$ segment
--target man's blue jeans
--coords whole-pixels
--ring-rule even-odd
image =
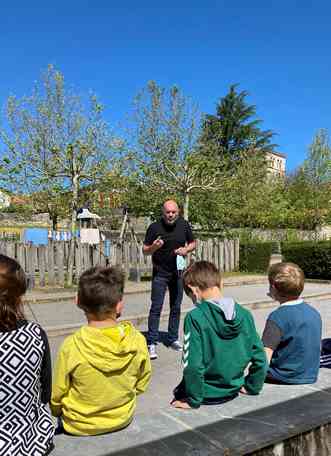
[[[157,344],[159,337],[159,329],[160,317],[167,288],[169,291],[169,298],[170,312],[168,326],[168,345],[179,339],[178,338],[178,334],[180,319],[180,310],[183,297],[183,283],[182,278],[176,270],[174,273],[166,275],[165,273],[161,274],[157,272],[153,275],[151,297],[151,305],[148,322],[147,344]]]

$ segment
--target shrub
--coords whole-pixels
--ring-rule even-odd
[[[304,272],[307,278],[320,279],[331,279],[331,241],[302,241],[304,242],[288,243],[284,242],[282,245],[282,250],[283,260],[293,262],[299,265]]]
[[[278,243],[273,241],[271,242],[256,242],[240,243],[240,248],[239,267],[240,271],[245,272],[259,272],[266,273],[267,269],[268,269],[270,257],[272,253],[277,253]]]

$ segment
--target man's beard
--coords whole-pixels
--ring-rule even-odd
[[[175,225],[176,221],[177,223],[178,217],[178,216],[174,219],[170,221],[166,219],[167,218],[163,216],[163,220],[165,224],[171,226]]]

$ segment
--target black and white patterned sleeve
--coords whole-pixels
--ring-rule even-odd
[[[41,402],[45,404],[49,403],[51,398],[52,378],[52,374],[51,357],[48,339],[46,334],[44,330],[40,328],[41,333],[41,337],[43,341],[44,347],[44,352],[42,361],[40,378],[41,386]]]

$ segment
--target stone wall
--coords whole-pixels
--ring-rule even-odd
[[[309,431],[292,437],[284,441],[249,454],[252,456],[331,456],[331,424],[326,424],[326,425],[318,427]]]

